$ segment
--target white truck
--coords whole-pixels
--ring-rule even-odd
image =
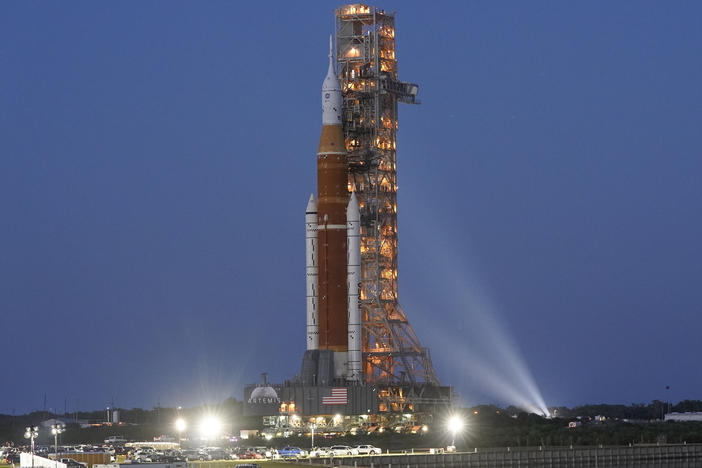
[[[117,444],[124,444],[128,441],[122,436],[110,436],[103,441],[105,442],[103,443],[112,445]]]

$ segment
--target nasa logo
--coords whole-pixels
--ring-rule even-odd
[[[329,99],[330,97],[330,93],[326,93],[325,96],[326,99]]]

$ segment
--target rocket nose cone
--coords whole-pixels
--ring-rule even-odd
[[[352,192],[347,206],[347,219],[352,220],[357,220],[360,216],[360,208],[357,197],[356,198],[355,192]]]
[[[317,204],[315,199],[314,194],[311,194],[306,208],[306,212],[309,213],[316,213],[317,211]]]

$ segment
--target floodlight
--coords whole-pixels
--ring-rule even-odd
[[[182,418],[178,418],[175,422],[175,427],[177,432],[181,433],[181,432],[185,431],[185,430],[187,426],[186,421]]]
[[[203,437],[209,439],[217,437],[221,433],[222,427],[222,423],[217,417],[210,415],[203,418],[200,424],[200,431]]]
[[[447,425],[448,430],[452,435],[452,446],[455,446],[455,438],[456,434],[460,432],[463,428],[464,423],[462,418],[458,415],[454,415],[449,418]]]
[[[30,439],[31,443],[31,453],[34,454],[34,439],[39,436],[38,435],[39,428],[37,426],[33,427],[26,427],[26,431],[24,435],[25,438]],[[34,462],[34,458],[32,458],[32,463]]]
[[[463,421],[459,416],[455,415],[449,419],[448,423],[448,427],[449,431],[455,434],[456,433],[460,431],[463,427]]]

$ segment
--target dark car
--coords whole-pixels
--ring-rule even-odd
[[[38,447],[35,451],[35,455],[46,458],[48,458],[48,455],[49,451],[47,447]]]
[[[79,462],[76,460],[72,458],[62,458],[61,457],[60,462],[65,464],[70,468],[84,468],[87,466],[83,463]]]
[[[182,462],[187,461],[185,457],[180,451],[171,449],[166,449],[168,450],[164,450],[163,454],[159,458],[160,463],[171,463]]]
[[[224,450],[210,450],[207,452],[209,456],[210,461],[211,460],[226,460],[231,459],[231,455],[227,452]]]
[[[186,461],[201,460],[201,453],[197,450],[186,450],[182,451],[181,455],[185,460]]]
[[[127,454],[129,450],[127,447],[121,446],[115,445],[117,446],[114,446],[115,455],[125,455]]]

